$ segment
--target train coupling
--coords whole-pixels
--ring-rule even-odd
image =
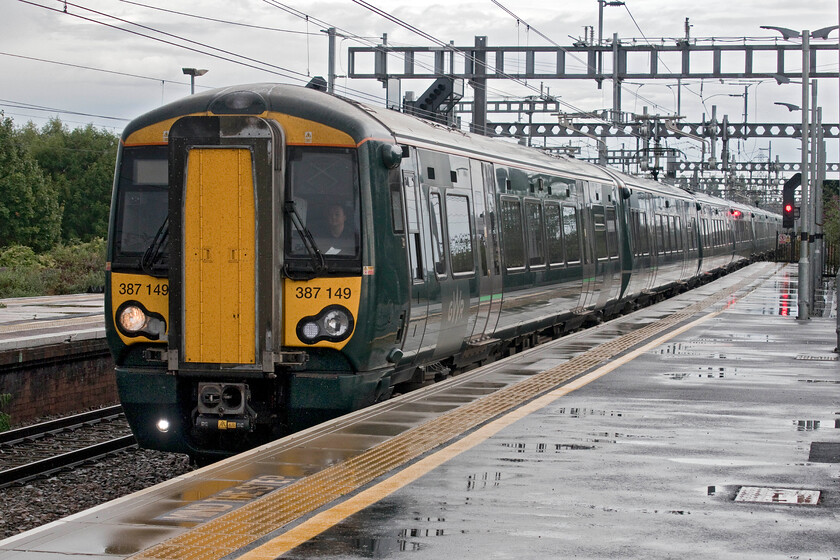
[[[251,431],[254,426],[254,420],[255,414],[248,404],[250,393],[248,386],[243,383],[198,383],[198,393],[197,414],[194,421],[195,428],[203,431],[212,430]]]

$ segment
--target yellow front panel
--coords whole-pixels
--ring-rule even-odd
[[[352,315],[354,322],[354,331],[359,319],[358,314],[361,295],[361,277],[346,277],[342,278],[319,278],[303,281],[285,280],[283,289],[284,299],[284,343],[289,346],[326,347],[340,349],[344,347],[353,335],[340,342],[331,342],[327,340],[323,340],[311,345],[306,344],[299,340],[296,333],[296,325],[305,317],[318,315],[324,308],[333,305],[340,305],[346,308]]]
[[[212,363],[256,363],[255,322],[255,217],[254,184],[251,150],[238,148],[196,148],[189,151],[184,202],[184,361],[189,362]]]
[[[111,301],[112,309],[115,313],[124,302],[138,302],[146,312],[160,316],[164,322],[168,333],[169,320],[168,315],[169,310],[168,301],[168,280],[141,274],[111,273]],[[117,328],[118,335],[126,345],[143,342],[157,342],[166,341],[165,336],[158,339],[151,339],[141,334],[134,336],[127,336]]]

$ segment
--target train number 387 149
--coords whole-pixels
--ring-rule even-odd
[[[298,299],[315,299],[320,296],[318,295],[325,296],[329,299],[350,299],[352,296],[352,290],[348,287],[327,288],[315,287],[306,287],[300,286],[295,288],[295,297]]]
[[[136,296],[143,295],[168,295],[168,284],[154,284],[132,283],[119,283],[119,294]]]

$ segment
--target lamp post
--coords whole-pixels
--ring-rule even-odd
[[[181,68],[184,75],[189,75],[191,79],[190,83],[191,89],[191,95],[194,94],[195,80],[195,76],[202,76],[208,72],[208,69],[186,68]]]

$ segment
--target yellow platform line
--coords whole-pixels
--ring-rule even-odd
[[[411,429],[342,462],[327,468],[226,514],[132,556],[132,560],[217,560],[244,548],[313,511],[357,490],[363,486],[477,427],[506,413],[512,413],[511,422],[530,412],[544,398],[555,399],[579,387],[585,376],[577,382],[561,387],[564,383],[593,369],[612,357],[640,345],[648,349],[661,342],[646,342],[655,336],[688,320],[696,313],[728,297],[751,283],[765,268],[761,267],[759,271],[683,310],[584,352],[553,368],[467,404]],[[291,530],[300,532],[298,538],[276,548],[285,550],[328,528],[364,506],[364,498],[352,498],[331,508],[331,520],[316,516]],[[453,452],[461,445],[475,445],[480,441],[470,434],[453,444]],[[602,375],[630,359],[625,356],[597,371]],[[432,455],[416,463],[446,461],[446,455]],[[262,547],[274,543],[274,539],[246,554],[256,554]],[[668,339],[689,327],[679,327]],[[561,392],[556,397],[548,396],[555,390]],[[502,429],[504,424],[491,428],[486,429]],[[276,539],[285,539],[288,532]],[[473,434],[483,433],[481,428]]]

